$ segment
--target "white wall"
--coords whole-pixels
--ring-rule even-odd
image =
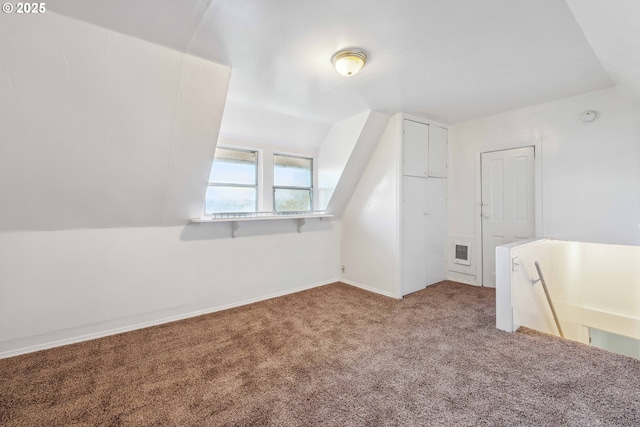
[[[450,128],[449,209],[449,229],[450,241],[459,236],[469,239],[477,235],[476,222],[477,205],[476,194],[476,173],[480,151],[520,144],[531,145],[540,140],[542,151],[542,233],[545,237],[588,242],[640,245],[640,179],[640,103],[614,89],[606,89],[548,103],[512,111],[456,125]],[[478,266],[460,267],[452,263],[452,252],[448,249],[450,277],[458,271],[475,281]],[[585,110],[595,110],[600,114],[596,122],[582,123],[580,117]]]
[[[555,308],[558,310],[560,301],[560,292],[563,288],[554,275],[553,262],[553,239],[531,239],[523,242],[516,242],[498,247],[496,259],[497,274],[496,279],[496,324],[498,329],[515,332],[521,325],[550,334],[558,335],[553,316],[546,299],[544,291],[540,283],[533,285],[533,281],[539,277],[534,263],[539,262],[553,298]],[[564,316],[560,325],[565,326],[566,317]],[[563,310],[563,316],[567,311]]]
[[[324,211],[328,205],[361,133],[369,116],[370,111],[366,111],[334,124],[318,148],[318,171],[317,208]]]
[[[340,218],[353,194],[361,176],[367,166],[376,147],[382,136],[390,117],[389,115],[374,111],[370,111],[362,129],[343,169],[332,193],[326,209],[326,212]],[[322,172],[322,167],[323,163],[319,161],[318,164]],[[328,159],[325,152],[325,161]]]
[[[317,170],[316,209],[323,210],[340,218],[350,198],[380,139],[389,119],[387,114],[369,110],[353,116],[334,124],[318,148],[317,161]]]
[[[116,332],[219,309],[338,280],[340,222],[308,220],[299,234],[296,220],[285,219],[264,222],[242,222],[235,239],[231,238],[230,223],[206,223],[167,227],[122,228],[5,232],[0,235],[0,357],[7,356]]]
[[[499,329],[513,332],[521,325],[547,333],[559,335],[541,283],[533,283],[539,277],[534,264],[538,260],[542,270],[565,337],[585,343],[589,342],[588,328],[591,327],[640,340],[640,246],[601,244],[544,239],[527,242],[518,242],[498,248],[497,318],[496,322]]]
[[[640,338],[640,246],[618,245],[578,242],[553,241],[552,256],[554,261],[552,274],[560,289],[560,304],[571,306],[579,305],[582,309],[579,323],[635,338]]]
[[[49,12],[43,15],[0,15],[0,357],[129,329],[235,305],[337,280],[339,272],[339,222],[308,221],[299,234],[296,221],[288,219],[240,224],[237,238],[231,239],[230,223],[190,224],[188,219],[200,216],[229,81],[229,68]]]
[[[342,219],[341,252],[341,263],[346,269],[340,278],[347,283],[358,286],[393,297],[400,298],[400,293],[397,273],[399,269],[399,211],[398,206],[399,186],[400,148],[402,133],[402,114],[396,114],[390,120],[344,212]]]

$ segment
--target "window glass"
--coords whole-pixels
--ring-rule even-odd
[[[274,202],[275,210],[280,212],[303,211],[308,211],[312,210],[311,201],[311,189],[292,189],[274,188]]]
[[[312,198],[313,192],[313,174],[312,159],[310,158],[275,154],[274,157],[274,211],[308,211],[312,210],[313,202]]]
[[[257,189],[252,187],[236,187],[214,186],[208,186],[206,195],[205,214],[217,213],[240,212],[255,212],[257,204]]]
[[[274,186],[295,187],[308,188],[312,187],[312,159],[308,158],[279,155],[274,155]]]
[[[257,152],[253,151],[236,150],[218,147],[216,150],[212,169],[209,180],[210,183],[225,184],[232,184],[253,185],[257,185]]]
[[[205,214],[237,212],[257,212],[258,181],[257,177],[258,165],[258,152],[254,151],[217,147],[214,158],[205,199]]]

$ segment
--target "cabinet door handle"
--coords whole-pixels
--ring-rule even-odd
[[[422,213],[426,216],[430,216],[431,215],[430,212],[426,211]]]

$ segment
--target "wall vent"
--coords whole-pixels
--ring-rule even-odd
[[[454,246],[454,263],[457,264],[471,266],[471,244],[463,244],[455,241]]]

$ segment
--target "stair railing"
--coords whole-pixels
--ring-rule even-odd
[[[537,283],[538,281],[541,282],[543,288],[549,305],[555,321],[556,326],[561,337],[564,337],[555,309],[548,290],[542,271],[538,262],[536,260],[534,263],[538,273],[539,279],[535,280],[533,284]]]

